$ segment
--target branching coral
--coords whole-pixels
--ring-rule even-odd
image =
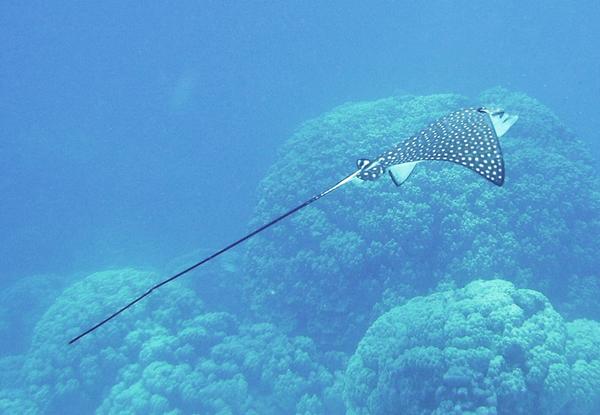
[[[462,289],[440,292],[424,297],[417,297],[381,316],[369,329],[349,362],[346,374],[346,395],[349,414],[571,414],[594,414],[598,411],[600,372],[598,368],[600,353],[600,327],[598,323],[580,322],[566,324],[544,296],[534,290],[516,289],[510,282],[499,280],[472,282]]]

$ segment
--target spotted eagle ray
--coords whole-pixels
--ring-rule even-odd
[[[72,344],[99,328],[156,290],[222,254],[348,183],[355,180],[370,181],[377,180],[387,171],[396,185],[400,186],[408,179],[417,164],[426,161],[448,161],[464,166],[498,186],[502,186],[505,178],[504,161],[499,140],[518,119],[518,115],[511,115],[499,109],[492,110],[481,107],[460,110],[449,114],[437,120],[415,135],[389,149],[374,160],[362,159],[357,160],[357,170],[326,190],[312,197],[299,205],[196,263],[149,288],[148,290],[106,318],[69,341]]]

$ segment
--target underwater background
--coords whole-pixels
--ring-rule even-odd
[[[600,93],[599,2],[439,1],[426,2],[40,2],[3,2],[0,14],[0,414],[600,414],[600,153],[598,105]],[[399,188],[386,175],[377,181],[348,185],[210,263],[159,290],[99,330],[69,347],[68,341],[162,279],[194,263],[354,172],[356,159],[372,157],[444,115],[463,107],[501,107],[521,118],[501,140],[506,166],[505,186],[497,187],[467,170],[448,163],[425,163]]]

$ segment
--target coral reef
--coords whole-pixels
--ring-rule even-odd
[[[181,330],[169,339],[156,338],[142,350],[138,361],[123,368],[117,381],[96,413],[109,414],[132,410],[136,413],[161,414],[191,413],[222,414],[267,414],[298,413],[297,406],[312,400],[319,413],[324,413],[321,395],[334,380],[332,375],[322,366],[316,363],[316,350],[311,339],[301,337],[289,339],[278,333],[271,324],[257,324],[240,327],[233,317],[225,313],[203,314],[187,322]]]
[[[25,413],[88,413],[96,407],[98,413],[139,413],[160,414],[169,413],[270,414],[302,412],[307,413],[337,413],[333,409],[343,407],[338,377],[318,362],[319,356],[313,341],[305,337],[287,337],[270,324],[242,324],[229,313],[209,313],[191,290],[179,284],[166,286],[84,340],[69,346],[66,341],[156,281],[151,273],[129,269],[121,269],[93,274],[67,288],[56,300],[36,325],[30,350],[24,356],[0,359],[0,412],[15,413],[13,408],[20,408]]]
[[[600,322],[584,319],[579,319],[566,324],[568,335],[568,339],[566,347],[566,355],[567,361],[571,367],[571,394],[573,398],[566,413],[579,414],[591,414],[600,413]]]
[[[378,181],[352,183],[248,242],[246,250],[203,268],[204,278],[165,286],[89,337],[69,347],[67,341],[158,281],[151,272],[123,269],[95,273],[70,284],[63,292],[43,276],[23,280],[0,293],[0,413],[37,413],[258,414],[517,414],[588,415],[600,413],[600,323],[587,319],[600,318],[600,256],[600,182],[582,143],[542,104],[523,94],[496,89],[482,93],[476,104],[501,106],[520,115],[519,121],[502,141],[507,171],[505,187],[496,187],[467,170],[448,163],[420,164],[407,183],[398,189],[385,177]],[[473,103],[457,94],[402,96],[370,102],[345,104],[301,126],[281,150],[280,156],[260,185],[254,225],[261,224],[353,171],[355,158],[373,156],[446,113]],[[168,266],[177,269],[190,260],[183,256]]]
[[[502,141],[508,174],[503,188],[494,186],[469,171],[451,163],[427,163],[418,166],[410,180],[398,189],[386,176],[375,182],[350,184],[249,243],[245,261],[246,279],[244,285],[247,299],[261,318],[267,318],[295,333],[314,336],[322,345],[348,351],[371,321],[381,312],[415,295],[424,294],[449,280],[463,284],[479,277],[496,278],[508,276],[515,282],[543,291],[569,316],[600,317],[600,309],[594,299],[600,294],[598,285],[589,282],[598,279],[600,240],[600,181],[593,170],[584,145],[565,128],[551,111],[529,96],[497,88],[483,93],[476,103],[503,107],[521,118]],[[471,103],[464,97],[449,94],[418,97],[406,96],[343,105],[301,126],[280,151],[280,156],[260,185],[255,224],[262,223],[329,185],[353,170],[355,158],[375,155],[444,114]],[[572,282],[583,285],[590,292],[582,296],[569,291]]]
[[[544,296],[537,291],[515,288],[512,283],[501,280],[473,281],[462,289],[440,292],[424,297],[417,297],[381,316],[369,329],[350,360],[346,373],[346,396],[349,414],[383,414],[568,414],[573,415],[594,414],[600,412],[600,323],[578,320],[566,324]]]

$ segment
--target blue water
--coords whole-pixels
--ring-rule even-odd
[[[600,93],[599,2],[439,1],[410,4],[399,2],[257,3],[218,2],[136,3],[5,2],[0,8],[0,334],[0,413],[301,413],[305,414],[528,413],[594,414],[600,412],[600,310],[595,300],[600,294],[600,190],[597,104]],[[370,185],[343,188],[301,214],[164,291],[74,347],[64,343],[163,277],[186,267],[352,172],[356,158],[372,157],[446,113],[468,105],[501,104],[521,117],[503,141],[508,182],[501,189],[457,167],[422,166],[404,187],[398,189],[386,178]],[[435,322],[412,322],[404,316],[438,316],[412,297],[426,295],[451,310],[443,332],[411,344],[399,332],[425,333]],[[484,285],[466,285],[477,279],[510,281]],[[471,318],[459,319],[466,297]],[[452,354],[451,347],[478,352]],[[395,363],[381,361],[384,350]]]

